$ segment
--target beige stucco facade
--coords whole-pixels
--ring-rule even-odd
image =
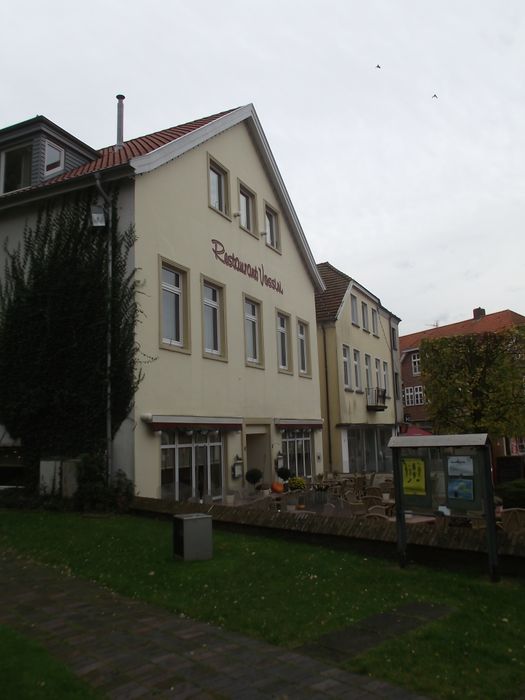
[[[134,442],[136,487],[142,496],[161,497],[161,434],[150,427],[149,416],[164,416],[180,425],[179,418],[188,424],[188,432],[197,424],[238,423],[238,429],[223,431],[223,488],[236,490],[245,485],[243,477],[233,478],[231,468],[236,457],[241,457],[243,474],[250,467],[262,468],[265,482],[272,480],[275,461],[282,449],[280,421],[305,424],[321,420],[315,322],[314,287],[271,182],[263,167],[248,130],[243,122],[160,167],[135,179],[136,262],[143,285],[141,292],[142,319],[137,329],[137,340],[144,354],[154,359],[145,366],[145,378],[136,394]],[[161,269],[162,261],[185,273],[185,311],[187,315],[185,348],[168,347],[162,342],[161,301]],[[203,351],[203,280],[209,281],[221,289],[224,353],[214,358]],[[246,361],[244,311],[245,297],[259,304],[262,360],[256,367]],[[209,158],[227,171],[228,203],[226,216],[209,205]],[[276,321],[278,311],[289,316],[290,371],[280,371],[278,365]],[[240,226],[239,209],[239,182],[254,193],[257,224],[253,235]],[[264,207],[267,203],[278,216],[280,252],[269,246],[260,234],[264,229]],[[298,366],[297,319],[309,328],[309,372],[301,374]],[[313,470],[322,470],[323,463],[320,430],[311,432]],[[251,265],[259,273],[256,279],[225,263],[224,251]],[[283,293],[264,283],[263,274],[280,284]]]
[[[360,285],[350,282],[335,320],[318,324],[318,344],[322,413],[324,421],[323,446],[327,468],[337,472],[374,471],[390,471],[390,453],[385,448],[387,438],[394,433],[401,416],[398,343],[397,334],[399,319],[382,306],[377,298]]]

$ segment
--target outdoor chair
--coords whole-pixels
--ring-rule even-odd
[[[382,494],[383,492],[381,488],[377,486],[369,486],[366,490],[366,496],[374,496],[380,498],[382,498]]]
[[[347,504],[348,507],[352,516],[357,516],[366,515],[368,511],[367,507],[364,503],[360,502],[356,502],[348,501]]]
[[[525,536],[525,508],[511,508],[502,510],[502,526],[504,531],[511,535],[515,535],[519,534]]]
[[[385,515],[377,513],[374,513],[368,512],[365,517],[368,520],[378,520],[386,522],[390,522],[388,517]]]
[[[367,514],[372,515],[376,515],[378,514],[387,516],[386,510],[387,509],[383,506],[376,505],[369,508]]]
[[[371,496],[366,495],[362,497],[362,502],[366,505],[368,510],[372,507],[375,506],[383,506],[383,501],[381,497]]]

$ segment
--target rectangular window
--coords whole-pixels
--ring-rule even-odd
[[[216,210],[225,215],[229,215],[229,199],[228,176],[227,171],[210,158],[209,161],[209,202],[211,207]]]
[[[372,309],[371,313],[372,317],[372,332],[375,336],[379,336],[378,329],[378,314],[376,309]]]
[[[296,429],[298,430],[286,430],[283,435],[282,440],[283,466],[287,468],[291,471],[293,476],[305,477],[308,478],[312,476],[312,453],[311,434],[310,430]]]
[[[45,172],[46,176],[60,172],[64,166],[64,149],[46,140],[45,145]]]
[[[376,358],[375,361],[375,371],[376,387],[378,388],[382,388],[381,377],[381,364],[380,360]]]
[[[387,362],[383,362],[383,387],[382,387],[385,391],[385,393],[388,397],[389,393],[389,389],[388,372],[388,364]]]
[[[366,388],[373,388],[372,379],[372,369],[371,358],[369,354],[365,354],[365,372],[366,384]]]
[[[368,309],[368,305],[364,302],[363,301],[361,305],[362,309],[362,326],[365,331],[369,331],[369,322]]]
[[[202,284],[203,318],[203,350],[205,354],[222,357],[225,355],[225,322],[223,296],[223,288],[204,280]]]
[[[187,280],[188,274],[187,270],[172,264],[167,261],[161,260],[160,265],[160,285],[161,305],[160,316],[161,320],[160,343],[170,349],[189,349],[189,316],[187,288]]]
[[[299,373],[305,375],[310,374],[310,364],[309,341],[309,324],[302,321],[298,321],[297,324],[298,350],[298,357]]]
[[[404,405],[407,406],[413,406],[414,404],[414,388],[412,387],[405,387],[403,391],[403,395]]]
[[[400,388],[399,373],[395,372],[394,376],[395,388],[395,396],[396,400],[399,400],[400,396]]]
[[[415,375],[419,375],[420,373],[420,356],[419,352],[413,352],[412,355],[411,359],[412,365],[412,374]]]
[[[246,298],[244,302],[244,315],[245,337],[246,359],[247,363],[260,365],[262,362],[261,343],[260,320],[261,316],[259,303]]]
[[[359,325],[358,312],[357,297],[356,299],[355,295],[351,294],[350,298],[351,300],[351,320],[353,324],[357,326]]]
[[[391,326],[392,345],[392,349],[397,351],[398,347],[397,334],[396,328],[392,327]]]
[[[361,372],[360,359],[360,352],[354,348],[353,353],[353,366],[354,374],[353,372],[354,384],[356,390],[362,390]]]
[[[344,387],[347,389],[351,389],[350,370],[350,348],[346,345],[342,345],[343,370],[343,377]]]
[[[291,371],[291,359],[289,351],[289,341],[290,327],[289,329],[290,321],[289,316],[278,312],[277,317],[277,335],[278,357],[278,366],[280,371]]]
[[[420,386],[415,386],[413,387],[414,393],[414,405],[423,405],[424,403],[424,395],[423,386],[419,385]]]
[[[0,160],[0,193],[5,193],[31,186],[32,148],[30,145],[26,145],[2,152]]]
[[[265,227],[266,241],[267,245],[277,250],[280,250],[280,244],[278,226],[278,220],[277,213],[267,205],[265,207]]]
[[[256,229],[255,220],[255,195],[244,186],[240,184],[239,193],[239,220],[240,226],[250,233],[255,233]]]

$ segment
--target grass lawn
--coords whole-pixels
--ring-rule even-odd
[[[525,583],[510,578],[493,585],[483,573],[450,573],[413,565],[402,571],[396,563],[347,552],[275,539],[220,532],[214,532],[214,558],[206,562],[184,562],[171,559],[171,523],[130,517],[88,518],[79,515],[26,512],[0,511],[0,549],[12,549],[58,567],[65,573],[96,581],[120,593],[288,647],[312,641],[325,632],[349,626],[364,617],[422,600],[450,606],[454,610],[448,617],[401,636],[349,661],[345,668],[377,677],[437,698],[475,698],[479,700],[509,700],[525,691]]]
[[[101,697],[73,675],[68,668],[50,656],[43,648],[6,627],[0,625],[0,664],[1,694],[5,698],[20,700],[56,700],[56,698],[67,698],[73,700],[94,700]]]

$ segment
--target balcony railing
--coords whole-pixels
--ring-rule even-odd
[[[366,388],[367,404],[367,409],[371,411],[381,411],[386,409],[386,390],[382,388]]]

